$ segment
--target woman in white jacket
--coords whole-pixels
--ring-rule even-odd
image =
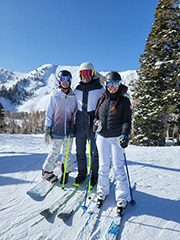
[[[66,156],[66,150],[68,146],[68,161],[65,178],[65,184],[68,180],[68,174],[72,168],[71,154],[71,150],[74,134],[74,124],[75,114],[77,107],[76,98],[74,93],[71,88],[71,82],[72,76],[70,72],[66,70],[61,70],[58,75],[59,86],[58,90],[51,95],[47,109],[46,113],[45,126],[46,127],[45,132],[45,142],[48,143],[52,140],[52,144],[50,152],[45,161],[42,168],[42,172],[43,178],[52,182],[56,182],[60,176],[57,176],[55,171],[56,167],[56,162],[62,147],[62,157],[61,161],[62,165],[62,172],[64,172],[64,163]],[[61,178],[61,184],[62,182],[62,176]]]

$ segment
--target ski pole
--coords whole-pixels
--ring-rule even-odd
[[[87,208],[86,204],[87,198],[90,194],[90,188],[91,172],[91,140],[89,140],[87,141],[88,145],[88,163],[87,170],[88,178],[86,186],[86,190],[85,195],[84,205],[81,206],[84,212],[88,209]]]
[[[130,180],[129,173],[128,169],[126,155],[124,150],[123,156],[124,154],[124,159],[125,165],[127,176],[129,188],[131,199],[131,204],[134,205],[136,203],[134,199],[133,198],[132,190]]]
[[[64,189],[65,181],[67,166],[68,161],[70,146],[70,136],[68,136],[68,139],[66,147],[66,152],[64,164],[63,180],[62,183],[62,189]]]
[[[92,152],[92,142],[93,141],[89,140],[89,144],[87,145],[89,145],[88,154],[88,197],[90,200],[91,190],[91,182],[92,168],[91,169],[92,163],[92,154],[91,156]]]

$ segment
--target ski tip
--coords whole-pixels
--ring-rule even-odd
[[[33,200],[38,201],[43,201],[45,198],[45,196],[41,196],[37,194],[31,192],[27,192],[25,193],[33,199]]]
[[[48,218],[52,216],[51,211],[50,213],[49,209],[46,209],[40,213],[41,215],[47,219]]]

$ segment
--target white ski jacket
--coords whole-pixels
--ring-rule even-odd
[[[58,89],[56,92],[51,95],[48,106],[46,112],[45,127],[50,127],[51,129],[51,134],[52,138],[57,139],[61,139],[68,136],[73,137],[74,135],[74,123],[77,106],[76,98],[74,93],[72,90],[67,94],[64,93],[62,89]]]

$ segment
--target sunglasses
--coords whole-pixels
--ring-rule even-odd
[[[106,83],[106,87],[113,87],[118,88],[120,85],[122,81],[111,81]]]
[[[92,77],[94,74],[94,70],[81,70],[80,72],[80,76],[83,77]]]
[[[71,77],[69,76],[61,76],[60,78],[60,82],[71,82]]]

